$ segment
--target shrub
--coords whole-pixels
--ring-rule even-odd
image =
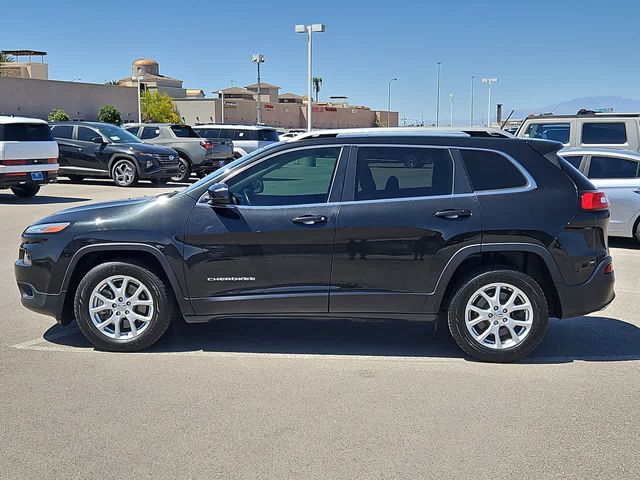
[[[112,105],[107,104],[102,106],[99,110],[98,114],[98,118],[100,122],[109,123],[117,125],[121,125],[121,113],[117,108]]]
[[[48,115],[48,121],[50,122],[63,121],[69,121],[70,119],[69,115],[63,110],[61,109],[52,109]]]

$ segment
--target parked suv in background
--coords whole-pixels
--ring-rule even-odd
[[[559,143],[509,138],[474,138],[465,133],[408,135],[400,130],[374,135],[348,131],[327,133],[317,138],[276,144],[250,154],[178,193],[81,207],[48,216],[25,229],[15,270],[23,305],[67,324],[75,318],[84,335],[98,348],[117,351],[141,350],[159,340],[176,316],[192,323],[232,317],[291,317],[384,318],[435,322],[442,317],[458,345],[471,356],[486,361],[514,361],[530,353],[543,339],[549,316],[564,318],[582,315],[605,307],[614,297],[614,273],[606,242],[609,212],[605,197],[579,172],[556,154]]]
[[[188,125],[170,124],[127,124],[124,129],[137,136],[145,142],[170,147],[178,152],[180,164],[178,174],[173,177],[174,181],[182,182],[187,180],[192,172],[202,176],[216,170],[233,160],[233,143],[228,138],[211,137],[203,138],[199,135]]]
[[[197,134],[204,138],[228,138],[232,140],[234,145],[234,157],[238,158],[270,144],[280,141],[279,136],[275,128],[263,126],[223,125],[206,124],[204,125],[197,125],[193,127]]]
[[[135,185],[139,179],[147,179],[157,184],[165,183],[173,176],[177,174],[179,165],[177,152],[169,148],[145,144],[140,139],[121,128],[111,124],[94,122],[59,122],[52,124],[52,133],[58,143],[60,151],[60,174],[66,176],[73,182],[80,182],[86,177],[111,177],[116,185],[126,187]]]
[[[640,114],[598,113],[586,113],[574,115],[547,115],[529,116],[522,124],[516,133],[516,137],[543,139],[561,142],[565,147],[613,148],[640,151]]]
[[[31,197],[37,194],[41,185],[56,181],[58,169],[58,147],[49,130],[47,122],[37,119],[17,117],[0,116],[0,189],[10,188],[17,197]]]
[[[609,226],[609,234],[613,236],[632,237],[640,241],[640,153],[613,149],[595,149],[578,148],[562,150],[560,153],[562,157],[587,176],[592,183],[606,194],[610,203],[611,215]]]

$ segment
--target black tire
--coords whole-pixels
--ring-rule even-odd
[[[635,225],[634,236],[637,241],[640,242],[640,216],[636,221]]]
[[[126,159],[119,159],[113,163],[111,171],[111,177],[116,185],[122,187],[130,187],[136,185],[139,178],[137,169],[135,164],[132,160]]]
[[[505,363],[519,360],[526,356],[539,346],[544,337],[547,328],[549,315],[547,302],[544,292],[534,279],[523,273],[507,269],[493,268],[475,272],[459,283],[449,305],[448,314],[448,325],[452,336],[460,348],[469,355],[480,361]],[[475,339],[468,330],[465,321],[466,307],[472,296],[482,287],[494,283],[505,283],[520,289],[528,298],[533,312],[530,330],[520,342],[509,348],[498,349],[487,347]],[[511,338],[505,326],[498,324],[498,337]],[[493,322],[498,322],[501,317],[505,323],[504,317],[512,314],[496,313],[492,321],[487,321],[489,325]]]
[[[159,340],[167,330],[175,313],[175,301],[162,280],[143,265],[125,262],[113,261],[95,267],[84,276],[77,288],[74,298],[74,312],[77,323],[84,336],[96,347],[103,350],[118,352],[127,352],[144,350]],[[124,274],[145,285],[150,294],[154,309],[147,327],[136,336],[132,338],[111,338],[99,330],[92,320],[89,311],[91,296],[94,289],[107,278]],[[118,317],[121,327],[125,332],[128,327],[131,334],[132,330],[125,321],[126,314],[121,312],[123,317]],[[107,309],[106,316],[111,311],[116,309]],[[134,283],[131,288],[136,288]]]
[[[26,184],[22,185],[18,185],[10,187],[12,191],[17,197],[24,198],[29,198],[34,196],[38,193],[40,189],[40,185],[36,184]]]
[[[170,178],[173,182],[186,182],[190,178],[191,174],[191,164],[187,159],[180,156],[178,162],[179,160],[179,173]]]
[[[81,175],[66,175],[69,179],[71,183],[81,183],[84,179],[85,177]]]

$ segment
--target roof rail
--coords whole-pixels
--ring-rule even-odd
[[[347,129],[317,130],[301,134],[286,141],[291,142],[311,139],[330,138],[338,138],[360,136],[441,136],[470,137],[471,135],[462,129],[450,128],[410,127],[375,127],[371,128],[353,128]]]

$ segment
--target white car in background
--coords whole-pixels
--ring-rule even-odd
[[[0,116],[0,189],[10,188],[17,197],[32,197],[38,193],[41,185],[56,181],[58,170],[58,145],[51,134],[47,121],[38,119],[19,117]]]
[[[577,148],[561,150],[560,155],[585,175],[600,190],[605,191],[610,203],[611,217],[609,225],[609,232],[610,236],[634,237],[640,242],[640,154],[636,152],[614,149],[598,149]]]
[[[234,149],[234,157],[239,158],[258,149],[280,140],[276,129],[272,127],[257,125],[251,125],[204,124],[192,126],[194,131],[200,136],[204,138],[223,138],[230,139],[233,143]]]

